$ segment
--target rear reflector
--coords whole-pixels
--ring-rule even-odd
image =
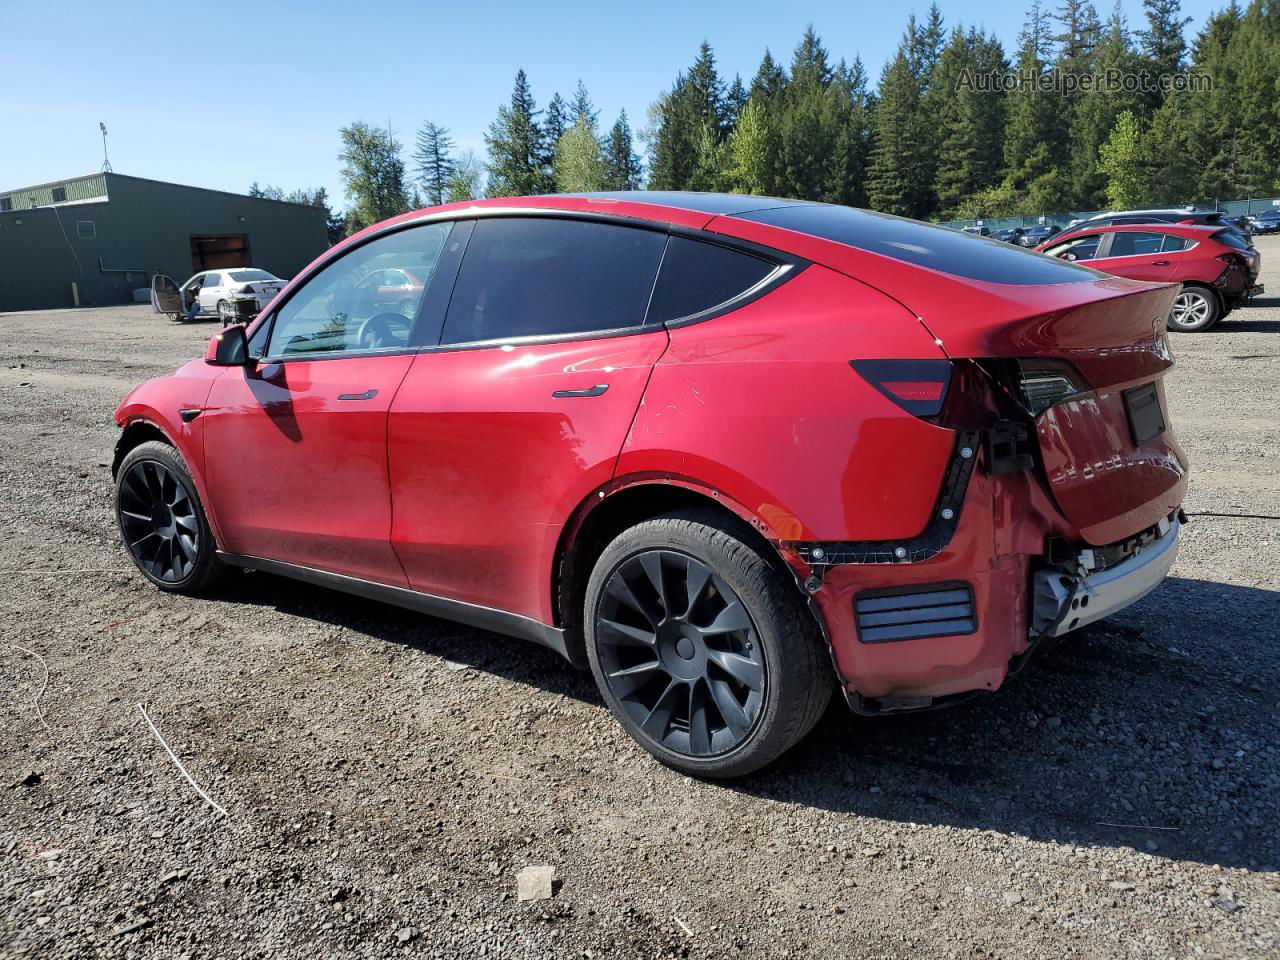
[[[854,604],[859,640],[866,644],[893,642],[923,638],[953,636],[973,633],[977,628],[971,584],[955,582],[862,592],[855,597]]]
[[[866,381],[909,413],[918,417],[936,417],[941,413],[952,374],[952,364],[946,360],[853,360],[851,365]]]

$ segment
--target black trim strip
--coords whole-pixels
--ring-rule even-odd
[[[802,542],[789,544],[814,568],[845,564],[905,564],[922,562],[933,558],[943,551],[950,542],[958,526],[963,503],[979,450],[980,432],[975,430],[957,432],[953,450],[931,518],[922,533],[910,539],[881,541]]]
[[[563,630],[526,616],[395,586],[275,560],[219,551],[218,556],[227,564],[276,574],[430,615],[530,641],[554,650],[575,666],[586,667],[585,662],[570,653]]]

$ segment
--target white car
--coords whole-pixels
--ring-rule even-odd
[[[199,301],[197,316],[218,316],[225,323],[233,321],[242,316],[237,310],[237,301],[255,300],[254,313],[260,312],[287,283],[283,280],[264,270],[247,267],[235,267],[197,273],[179,287],[168,276],[158,275],[152,281],[152,304],[158,312],[185,315],[193,297]]]

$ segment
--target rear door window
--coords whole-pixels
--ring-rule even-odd
[[[1164,236],[1156,233],[1120,231],[1113,233],[1111,246],[1108,254],[1109,258],[1150,255],[1161,252]]]
[[[1172,235],[1165,235],[1162,247],[1160,252],[1178,252],[1186,249],[1190,241],[1186,238]]]
[[[455,344],[626,330],[642,326],[667,237],[665,233],[591,221],[543,217],[535,218],[491,218],[478,220],[459,270],[444,327],[442,343]]]
[[[705,312],[740,296],[770,276],[777,268],[776,264],[741,251],[675,235],[669,241],[655,288],[647,319],[648,323],[665,323]]]

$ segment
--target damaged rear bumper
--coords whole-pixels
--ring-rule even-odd
[[[1041,570],[1034,573],[1031,630],[1039,636],[1058,637],[1110,616],[1144,597],[1163,581],[1176,559],[1181,520],[1176,516],[1160,523],[1158,538],[1143,546],[1138,546],[1127,559],[1101,570],[1088,570],[1088,550],[1081,574],[1071,575],[1058,570]]]

